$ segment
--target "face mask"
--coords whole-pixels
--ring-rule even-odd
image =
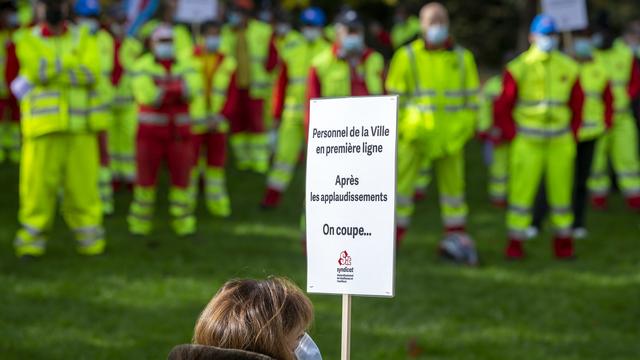
[[[591,57],[593,51],[593,47],[591,41],[592,40],[581,38],[580,39],[576,39],[574,43],[574,51],[577,57],[580,58],[587,58]]]
[[[112,23],[110,27],[111,32],[117,37],[122,37],[120,36],[124,35],[124,30],[123,26],[118,23]]]
[[[80,26],[86,26],[89,30],[92,33],[96,33],[99,28],[99,24],[97,20],[93,19],[80,19],[78,22]]]
[[[157,59],[162,60],[166,60],[173,59],[174,55],[174,51],[173,44],[171,43],[157,43],[154,48],[154,52]]]
[[[592,42],[594,47],[598,48],[602,48],[604,44],[604,35],[601,33],[597,33],[592,36]]]
[[[240,25],[242,21],[242,17],[239,13],[235,12],[231,12],[228,17],[229,24],[232,26],[236,27]]]
[[[16,13],[12,13],[8,15],[7,21],[10,27],[18,27],[19,25],[19,21],[18,16]]]
[[[547,35],[537,35],[535,38],[535,44],[538,49],[543,52],[548,53],[552,51],[557,49],[558,45],[558,41],[555,37]]]
[[[205,45],[206,49],[210,52],[215,52],[218,50],[221,41],[220,36],[214,35],[210,36],[206,36],[205,39]]]
[[[436,45],[441,45],[446,41],[449,36],[448,27],[443,25],[434,25],[436,26],[431,26],[427,29],[426,34],[426,39],[429,44]]]
[[[345,52],[349,53],[353,53],[361,51],[364,47],[364,42],[362,36],[357,34],[350,35],[346,35],[342,41],[342,47]]]
[[[46,22],[52,26],[56,26],[63,22],[64,18],[64,15],[61,6],[55,6],[49,5],[46,10],[45,17]]]
[[[282,36],[286,35],[291,29],[291,25],[284,23],[280,23],[276,25],[276,27],[275,31],[277,35]]]
[[[317,28],[309,27],[303,29],[303,36],[309,41],[314,41],[319,38],[320,38],[321,34],[321,30]]]
[[[261,11],[258,16],[259,20],[260,20],[264,22],[269,23],[272,21],[273,17],[270,11]]]
[[[300,340],[294,352],[295,356],[297,360],[323,360],[319,349],[315,343],[309,335],[306,332]]]

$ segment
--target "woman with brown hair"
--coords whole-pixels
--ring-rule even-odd
[[[306,331],[313,321],[313,307],[306,295],[292,282],[282,278],[272,277],[265,280],[231,280],[221,288],[201,313],[194,330],[193,344],[176,346],[169,355],[169,360],[207,359],[216,360],[321,360],[321,356],[318,348]]]

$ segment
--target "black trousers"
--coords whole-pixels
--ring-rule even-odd
[[[587,181],[590,175],[596,140],[590,140],[577,143],[577,151],[575,163],[572,207],[574,218],[573,228],[585,227],[586,204],[588,196]],[[534,205],[532,226],[541,229],[542,223],[548,213],[549,209],[546,193],[545,181],[543,180],[538,191]]]

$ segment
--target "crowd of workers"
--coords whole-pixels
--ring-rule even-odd
[[[139,28],[134,37],[126,33],[127,13],[120,3],[103,11],[98,0],[57,1],[38,0],[30,21],[25,21],[12,1],[0,1],[0,35],[7,45],[2,50],[6,81],[0,84],[3,150],[0,155],[20,164],[20,228],[14,241],[17,257],[42,256],[59,201],[64,219],[76,235],[78,252],[89,256],[103,253],[106,246],[102,217],[114,211],[113,190],[134,189],[127,220],[131,234],[146,236],[152,232],[159,171],[165,165],[170,176],[169,204],[173,230],[180,236],[193,234],[198,226],[194,211],[200,197],[213,216],[226,217],[231,214],[231,202],[226,187],[225,169],[228,147],[238,169],[267,175],[262,208],[277,208],[304,153],[307,126],[307,106],[309,98],[398,94],[400,99],[398,160],[397,241],[401,241],[409,227],[415,204],[435,174],[445,235],[439,251],[456,260],[469,263],[474,256],[473,243],[466,234],[467,214],[464,147],[474,136],[485,141],[490,164],[489,195],[495,206],[507,208],[506,223],[508,235],[505,255],[512,260],[524,257],[523,241],[537,233],[547,212],[554,230],[554,254],[561,259],[574,257],[573,238],[586,236],[585,210],[587,199],[598,209],[606,209],[610,185],[609,160],[630,209],[640,210],[640,173],[637,132],[633,108],[640,93],[640,23],[633,23],[619,40],[605,23],[574,33],[572,43],[564,42],[565,54],[559,50],[559,35],[551,16],[537,15],[530,27],[530,49],[506,62],[504,74],[489,78],[482,89],[473,53],[456,43],[449,31],[449,15],[444,5],[429,2],[415,16],[398,7],[390,35],[378,27],[366,27],[358,12],[344,8],[331,23],[322,8],[311,7],[301,10],[297,19],[284,10],[264,16],[251,0],[234,0],[226,5],[223,17],[204,22],[195,31],[175,22],[177,0],[163,0],[154,18]],[[391,59],[366,45],[365,31],[374,31],[376,42],[395,49]]]

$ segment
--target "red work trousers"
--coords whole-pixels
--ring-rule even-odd
[[[231,118],[231,133],[254,133],[259,134],[265,132],[264,119],[264,101],[261,99],[252,99],[250,96],[249,90],[244,89],[238,91],[238,104],[237,109]]]
[[[225,133],[216,131],[210,131],[203,134],[199,134],[193,135],[193,143],[195,151],[194,152],[193,165],[196,167],[201,154],[205,154],[207,167],[216,167],[221,168],[225,167],[226,157],[227,135]]]
[[[156,185],[158,175],[161,164],[166,160],[170,176],[171,186],[185,189],[189,186],[190,172],[193,165],[193,137],[190,133],[189,126],[144,125],[140,124],[136,138],[136,157],[137,169],[136,186],[151,187]]]

